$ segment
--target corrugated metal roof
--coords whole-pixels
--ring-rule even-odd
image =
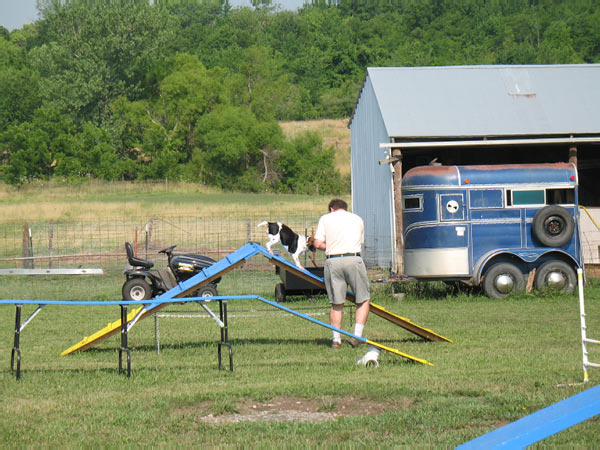
[[[367,75],[372,84],[389,136],[393,138],[510,136],[531,135],[600,135],[600,64],[579,64],[574,65],[472,66],[402,67],[367,68]]]

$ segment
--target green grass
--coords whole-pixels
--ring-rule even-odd
[[[408,293],[403,300],[394,299],[390,284],[372,284],[373,302],[455,341],[451,343],[429,343],[371,314],[364,334],[371,339],[434,363],[433,367],[412,363],[389,353],[382,354],[379,369],[359,367],[354,364],[364,351],[346,345],[336,352],[329,348],[330,331],[292,316],[282,315],[256,301],[231,301],[229,323],[235,371],[218,370],[216,346],[220,334],[213,320],[164,318],[160,320],[161,354],[154,352],[154,321],[150,318],[136,324],[128,338],[132,351],[132,377],[117,375],[117,335],[86,351],[62,357],[60,352],[119,317],[119,307],[47,307],[22,331],[22,380],[18,383],[9,369],[14,323],[14,307],[0,306],[0,355],[4,355],[4,365],[0,369],[1,402],[0,443],[3,448],[27,447],[100,447],[217,446],[290,447],[310,445],[368,447],[376,446],[448,447],[460,444],[599,383],[600,370],[590,369],[590,382],[583,386],[578,302],[576,296],[526,294],[516,298],[494,300],[470,292],[451,297],[440,284],[394,286]],[[100,277],[3,277],[0,298],[119,299],[122,276],[116,270]],[[205,416],[225,417],[240,413],[247,402],[263,404],[277,397],[314,400],[320,413],[335,413],[344,402],[385,405],[378,413],[338,417],[334,420],[311,422],[252,421],[215,425],[202,421]],[[224,294],[256,293],[271,299],[278,278],[272,271],[235,271],[224,276],[219,291]],[[597,417],[543,441],[540,446],[596,446],[600,423]],[[586,287],[588,336],[600,338],[600,284],[593,282]],[[311,301],[299,297],[285,306],[323,314],[315,318],[327,321],[327,300],[321,297]],[[202,310],[197,304],[172,306],[172,311]],[[344,328],[352,329],[349,307],[344,318]],[[600,351],[591,348],[590,360],[600,362]],[[24,307],[25,317],[35,308]]]
[[[189,183],[155,182],[101,182],[92,180],[73,185],[57,181],[32,183],[21,188],[16,188],[0,183],[0,205],[4,212],[4,221],[15,222],[56,221],[73,222],[103,218],[186,216],[215,216],[223,217],[242,214],[261,214],[268,218],[271,213],[284,214],[303,212],[308,214],[325,213],[332,196],[225,192],[199,184]],[[349,201],[348,195],[342,197]]]

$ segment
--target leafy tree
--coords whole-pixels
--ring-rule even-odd
[[[322,149],[322,138],[315,133],[305,133],[286,143],[276,164],[282,177],[277,186],[280,191],[307,194],[339,194],[345,191],[346,187],[343,182],[339,173],[335,168],[334,162],[335,158],[334,148]]]
[[[145,75],[154,60],[158,58],[165,52],[174,35],[174,22],[169,15],[162,14],[160,9],[141,1],[132,1],[125,5],[112,2],[71,1],[67,2],[52,2],[52,7],[44,10],[44,20],[40,30],[40,39],[45,44],[31,50],[30,55],[33,66],[38,70],[44,79],[41,88],[44,98],[81,123],[91,121],[96,124],[106,124],[110,114],[110,102],[123,94],[133,100],[142,94]]]
[[[195,150],[191,162],[187,168],[189,177],[213,185],[226,189],[238,189],[248,191],[264,191],[268,186],[265,182],[269,179],[268,164],[269,156],[282,145],[283,137],[281,130],[276,122],[260,122],[248,108],[231,106],[220,106],[200,118],[196,131],[196,138],[199,144]]]
[[[41,98],[39,94],[39,75],[26,66],[26,53],[15,44],[0,37],[0,131],[5,130],[8,125],[31,120],[33,112],[41,103]]]
[[[68,160],[60,157],[68,153],[74,139],[72,123],[62,117],[56,110],[39,108],[35,113],[32,121],[9,126],[5,132],[0,135],[0,146],[3,150],[2,173],[5,181],[12,184],[20,184],[35,179],[47,179],[53,175],[57,165],[70,164]]]
[[[277,55],[272,56],[268,48],[262,47],[250,47],[244,51],[244,57],[240,64],[238,72],[231,77],[229,84],[233,104],[248,106],[258,119],[268,120],[272,119],[289,120],[301,117],[302,94],[300,88],[291,82],[289,76],[283,69],[283,59]]]
[[[41,20],[11,32],[0,28],[0,177],[17,184],[33,178],[90,176],[111,179],[181,178],[199,180],[229,189],[334,192],[344,184],[334,170],[331,155],[313,135],[286,144],[275,121],[350,116],[368,66],[414,66],[466,64],[518,64],[600,62],[600,11],[596,0],[453,0],[316,0],[297,11],[280,11],[270,6],[271,1],[252,1],[253,8],[232,8],[228,0],[38,0]]]
[[[544,38],[539,49],[538,62],[548,64],[580,63],[583,62],[578,56],[573,47],[570,30],[566,23],[562,22],[552,22],[544,32]]]

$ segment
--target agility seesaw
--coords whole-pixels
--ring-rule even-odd
[[[14,344],[11,353],[11,371],[16,373],[16,379],[19,380],[21,376],[21,359],[20,336],[22,331],[45,306],[51,305],[74,306],[105,306],[118,305],[121,309],[121,321],[115,322],[117,330],[121,332],[121,344],[119,350],[119,374],[123,373],[123,355],[126,354],[127,374],[128,378],[131,373],[131,355],[128,343],[128,333],[141,317],[145,316],[149,310],[153,310],[164,304],[173,304],[170,300],[161,302],[151,301],[144,301],[142,306],[135,309],[128,315],[127,310],[130,305],[139,305],[141,302],[129,301],[67,301],[45,300],[0,300],[0,304],[15,305],[16,309],[15,318]],[[199,302],[203,304],[213,301],[219,302],[220,312],[218,323],[221,329],[221,340],[218,344],[218,356],[219,368],[221,368],[222,357],[221,346],[226,346],[229,351],[230,370],[233,370],[233,362],[231,345],[228,341],[227,306],[227,300],[255,299],[321,326],[325,327],[363,342],[415,362],[428,365],[434,365],[423,359],[417,358],[397,350],[337,328],[306,315],[256,295],[243,295],[239,296],[190,297],[183,299],[178,299],[178,303],[191,302]],[[84,347],[89,348],[88,341],[99,342],[93,335],[62,353],[64,355]],[[37,305],[37,309],[21,324],[21,312],[23,305]],[[101,330],[104,339],[107,333]]]
[[[174,299],[180,299],[192,293],[202,286],[209,283],[241,265],[254,256],[261,255],[265,257],[273,264],[323,289],[326,287],[323,279],[305,270],[299,268],[277,254],[272,254],[259,244],[250,242],[208,267],[203,269],[197,274],[192,277],[153,299],[150,307],[131,312],[127,318],[130,322],[140,310],[142,315],[135,320],[140,320],[156,312],[174,302]],[[416,324],[404,317],[399,316],[378,305],[371,303],[370,311],[374,314],[402,327],[408,331],[430,341],[441,341],[452,342],[451,340]],[[68,354],[75,351],[85,350],[96,343],[116,333],[120,327],[120,321],[115,321],[92,335],[85,338],[77,344],[64,351],[63,354]],[[348,300],[354,302],[354,294],[348,291],[347,296]]]
[[[252,257],[258,255],[264,256],[273,264],[319,287],[324,289],[325,285],[323,279],[305,270],[299,268],[277,254],[271,254],[263,247],[256,243],[248,243],[207,268],[203,268],[200,272],[187,280],[180,283],[168,291],[145,303],[146,306],[138,308],[124,318],[127,323],[135,323],[169,305],[182,302],[184,298],[206,284],[239,266]],[[371,312],[411,332],[431,341],[452,341],[426,328],[417,325],[408,319],[397,315],[376,304],[371,303]],[[64,351],[63,355],[84,350],[119,331],[122,326],[122,319],[112,323]],[[227,299],[244,298],[254,298],[313,322],[315,320],[287,308],[283,307],[278,303],[270,301],[258,296],[232,296]],[[363,342],[367,342],[381,349],[406,357],[403,353],[398,351],[353,335],[342,330],[338,330],[343,334],[351,336]],[[354,294],[348,291],[347,296],[348,300],[354,302]],[[316,321],[326,327],[330,328],[332,326]],[[416,361],[421,362],[419,358],[408,357]]]

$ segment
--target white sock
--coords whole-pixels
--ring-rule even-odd
[[[335,331],[333,331],[333,341],[336,342],[341,343],[341,334],[339,332]]]
[[[355,323],[354,334],[357,336],[362,337],[362,335],[364,328],[365,325],[363,324]]]

